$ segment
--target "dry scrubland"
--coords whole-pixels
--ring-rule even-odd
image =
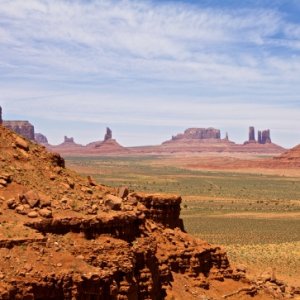
[[[232,261],[236,263],[244,263],[252,270],[256,272],[270,266],[275,269],[277,274],[292,283],[299,283],[300,273],[300,176],[291,176],[300,172],[291,169],[290,176],[274,175],[270,175],[270,170],[254,172],[253,168],[249,174],[244,169],[228,170],[191,170],[186,167],[191,158],[187,158],[188,161],[167,157],[149,156],[147,157],[71,157],[67,158],[67,165],[83,174],[91,175],[99,182],[110,185],[126,185],[136,191],[178,193],[183,196],[182,215],[186,230],[194,235],[213,243],[221,244],[225,246]],[[202,165],[205,158],[200,157]],[[278,170],[278,174],[282,174],[282,170]]]

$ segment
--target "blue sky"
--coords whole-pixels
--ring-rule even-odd
[[[247,138],[248,126],[252,125],[259,129],[270,128],[274,142],[290,147],[300,143],[300,0],[239,0],[167,1],[57,0],[0,0],[0,103],[4,110],[6,119],[29,119],[35,126],[37,131],[47,135],[51,143],[59,143],[64,135],[73,136],[81,143],[102,139],[107,125],[112,128],[114,137],[123,145],[158,144],[189,127],[220,127],[224,137],[226,130],[233,141],[242,142]]]

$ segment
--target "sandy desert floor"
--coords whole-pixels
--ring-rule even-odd
[[[232,262],[238,264],[245,264],[252,274],[257,274],[270,266],[279,277],[293,284],[300,285],[300,168],[296,165],[278,163],[269,156],[247,154],[231,154],[209,153],[193,154],[184,153],[179,155],[147,156],[85,157],[67,157],[68,166],[85,175],[92,175],[97,181],[111,185],[125,185],[134,190],[143,190],[147,192],[164,192],[181,194],[183,198],[182,209],[182,216],[186,230],[196,236],[216,244],[220,244],[225,247]]]

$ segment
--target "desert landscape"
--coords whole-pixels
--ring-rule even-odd
[[[295,0],[143,0],[0,0],[0,300],[300,300],[300,0]]]
[[[59,154],[46,150],[45,143],[27,139],[20,129],[16,132],[12,131],[8,124],[2,121],[0,138],[1,154],[0,195],[1,205],[0,216],[1,232],[0,299],[221,299],[296,299],[300,293],[300,235],[300,164],[299,146],[279,154],[244,152],[211,152],[188,150],[149,154],[144,152],[112,151],[108,148],[100,156],[90,152],[89,147],[97,148],[112,140],[112,133],[108,128],[104,140],[85,147],[74,143],[74,139],[66,137],[59,149],[80,149],[80,156],[65,155],[63,159]],[[200,138],[189,137],[192,141],[210,145],[218,142]]]
[[[100,182],[116,186],[123,183],[131,189],[152,192],[176,193],[182,195],[183,200],[181,213],[187,232],[213,243],[222,244],[227,250],[230,258],[237,263],[243,263],[255,270],[271,267],[280,275],[293,282],[299,282],[299,258],[300,180],[299,155],[293,156],[300,146],[280,156],[265,158],[260,158],[252,154],[222,154],[216,153],[193,155],[138,156],[98,157],[66,157],[67,165],[84,175],[91,175]]]

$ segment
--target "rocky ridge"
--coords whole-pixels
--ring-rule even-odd
[[[58,154],[48,152],[42,147],[23,138],[0,125],[0,299],[91,299],[164,299],[173,295],[172,285],[180,285],[183,281],[182,292],[188,300],[194,297],[201,299],[249,299],[253,297],[258,299],[291,298],[298,293],[297,289],[290,288],[275,278],[264,278],[254,281],[247,279],[244,268],[231,268],[225,252],[221,248],[196,239],[185,233],[179,214],[181,198],[177,196],[156,194],[152,195],[128,191],[127,187],[113,188],[97,184],[91,177],[83,178],[65,168],[64,161]],[[222,284],[223,288],[213,288]]]
[[[285,149],[273,143],[272,143],[269,129],[258,132],[256,141],[254,127],[249,127],[249,139],[242,145],[237,144],[229,140],[227,132],[225,138],[221,139],[221,133],[219,129],[211,128],[188,128],[182,133],[172,136],[171,140],[165,141],[161,145],[151,146],[129,147],[123,147],[113,138],[112,131],[108,126],[103,140],[92,142],[85,146],[75,143],[74,138],[69,138],[65,136],[64,142],[58,145],[49,145],[47,137],[39,133],[35,134],[34,130],[34,126],[27,121],[2,121],[2,109],[0,106],[0,124],[3,123],[3,125],[28,139],[33,140],[40,144],[45,146],[50,150],[65,155],[114,155],[131,154],[135,155],[162,154],[166,154],[188,152],[229,152],[260,153],[282,153]]]
[[[285,163],[289,163],[294,165],[298,165],[300,168],[300,144],[296,146],[280,155],[280,156],[273,158],[277,161]]]

